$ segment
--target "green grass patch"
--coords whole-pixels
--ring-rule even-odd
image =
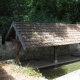
[[[25,73],[31,76],[35,76],[33,77],[37,76],[41,77],[40,76],[47,78],[48,80],[52,80],[56,78],[71,72],[76,70],[80,69],[80,61],[72,63],[71,63],[54,68],[55,67],[53,67],[41,69],[40,70],[38,69],[35,70],[29,67],[24,67],[13,64],[11,64],[10,68],[11,66],[11,70],[21,73]],[[9,65],[9,64],[8,63],[8,65]]]
[[[25,67],[14,65],[12,68],[12,70],[20,73],[25,73],[29,75],[30,76],[42,76],[42,75],[38,69],[35,70],[29,67]]]
[[[34,70],[33,68],[20,66],[16,65],[15,60],[13,59],[9,60],[4,60],[0,61],[0,65],[6,65],[10,66],[11,70],[16,72],[19,73],[24,73],[25,75],[25,73],[29,75],[30,76],[42,76],[42,75],[38,69]]]
[[[51,80],[55,78],[59,77],[66,74],[76,70],[80,69],[80,61],[76,62],[64,65],[61,66],[56,68],[53,68],[43,69],[39,71],[42,73],[42,77],[43,76],[49,80]]]

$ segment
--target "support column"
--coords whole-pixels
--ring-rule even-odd
[[[56,46],[54,46],[54,61],[56,65],[58,63],[57,56],[56,50]]]
[[[19,53],[21,48],[21,44],[20,46],[18,42],[16,42],[16,54],[15,52],[16,62],[19,66],[20,64]],[[16,39],[17,41],[17,37],[16,35]]]

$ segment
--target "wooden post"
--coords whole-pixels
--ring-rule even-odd
[[[20,44],[16,42],[16,55],[15,53],[16,58],[16,62],[19,66],[20,65],[19,54],[21,47],[21,45],[18,45]],[[17,34],[16,36],[16,41],[17,39]]]
[[[58,61],[57,58],[56,47],[54,45],[54,61],[57,65]]]

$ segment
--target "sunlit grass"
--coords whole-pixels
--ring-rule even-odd
[[[35,70],[29,67],[24,67],[15,65],[13,66],[12,64],[12,70],[20,73],[25,73],[31,76],[42,76],[42,75],[38,69]]]
[[[48,79],[51,80],[55,78],[59,77],[66,74],[76,70],[80,69],[80,61],[72,63],[64,65],[63,65],[59,67],[53,68],[42,69],[41,71],[42,75],[43,76]]]
[[[13,71],[25,74],[25,73],[29,75],[30,76],[35,76],[33,77],[37,76],[41,76],[47,78],[48,80],[52,80],[56,78],[71,72],[76,70],[80,69],[80,61],[72,63],[71,63],[64,65],[56,67],[53,67],[41,69],[37,69],[35,70],[29,67],[17,66],[19,65],[14,64],[14,61],[12,61],[12,63],[6,65],[10,66],[11,70],[13,70]],[[4,64],[5,64],[5,63],[4,62]]]
[[[42,76],[39,70],[39,69],[34,70],[33,68],[20,66],[16,65],[15,60],[3,60],[5,61],[0,61],[0,65],[7,66],[9,66],[10,67],[12,71],[14,71],[18,73],[22,73],[25,74],[25,73],[31,76]]]

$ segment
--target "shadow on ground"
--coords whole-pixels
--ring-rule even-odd
[[[15,80],[12,76],[7,74],[7,72],[3,69],[1,65],[0,66],[0,80]]]
[[[56,68],[50,68],[46,69],[48,68],[44,69],[40,69],[41,74],[42,72],[42,76],[43,76],[49,80],[51,80],[55,78],[59,77],[66,74],[67,73],[66,70],[61,68],[62,67],[58,67]]]

